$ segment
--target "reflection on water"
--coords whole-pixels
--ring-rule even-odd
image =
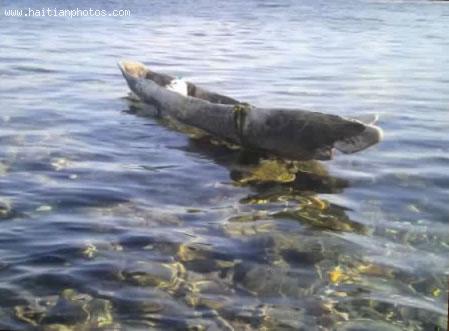
[[[235,0],[218,2],[166,2],[164,6],[140,1],[129,4],[133,17],[112,20],[105,18],[53,19],[1,18],[0,87],[0,273],[0,329],[88,330],[93,329],[210,330],[442,330],[446,327],[449,232],[447,225],[448,164],[447,109],[449,64],[447,57],[448,7],[436,2],[316,1],[273,3]],[[142,115],[148,107],[127,97],[128,90],[116,66],[117,59],[125,57],[141,60],[156,70],[183,77],[222,93],[262,106],[300,107],[346,115],[379,112],[386,137],[383,143],[360,154],[339,156],[332,162],[291,162],[240,150],[165,119]],[[28,1],[17,1],[24,8],[35,5]],[[107,5],[122,5],[110,0]]]

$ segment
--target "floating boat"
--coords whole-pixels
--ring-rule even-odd
[[[168,75],[157,73],[148,69],[141,63],[129,61],[120,61],[118,65],[131,90],[144,102],[154,107],[159,116],[169,116],[182,123],[202,130],[211,135],[250,150],[264,151],[286,159],[299,160],[327,160],[332,159],[335,149],[346,154],[354,153],[365,149],[381,141],[382,137],[382,130],[374,124],[378,116],[353,119],[346,118],[334,115],[296,109],[274,108],[264,108],[256,107],[229,97],[212,92],[188,82],[181,81]]]

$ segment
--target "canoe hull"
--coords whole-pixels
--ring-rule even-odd
[[[366,148],[380,141],[382,136],[381,130],[373,125],[367,125],[359,121],[346,119],[338,116],[294,109],[258,108],[238,101],[234,99],[214,93],[187,82],[189,95],[185,96],[165,88],[174,77],[153,72],[136,62],[124,61],[118,64],[131,90],[143,101],[154,106],[160,115],[168,115],[182,123],[201,129],[210,134],[250,149],[263,150],[285,158],[299,160],[308,160],[312,159],[325,160],[332,158],[334,146],[345,152],[353,153]]]

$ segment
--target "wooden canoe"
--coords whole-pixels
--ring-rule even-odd
[[[212,135],[229,142],[240,145],[244,148],[268,152],[281,157],[294,160],[328,160],[333,157],[335,149],[347,154],[363,150],[379,142],[382,138],[382,130],[371,123],[365,123],[360,120],[343,118],[339,116],[296,109],[272,108],[259,108],[219,94],[208,91],[187,81],[187,95],[183,95],[166,88],[175,78],[168,75],[153,72],[140,63],[129,61],[120,61],[119,67],[130,88],[142,101],[151,105],[156,108],[158,114],[167,115],[184,124],[198,128]]]

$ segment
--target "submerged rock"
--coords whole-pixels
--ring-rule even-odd
[[[14,307],[14,314],[16,319],[27,324],[34,325],[32,326],[37,326],[38,324],[41,320],[44,315],[45,311],[46,310],[42,307],[35,305],[32,304],[28,305],[21,305]]]
[[[394,325],[383,321],[375,321],[366,319],[368,320],[355,320],[339,323],[337,325],[335,330],[338,331],[403,331],[404,329]]]
[[[73,331],[74,329],[73,327],[67,326],[63,324],[49,324],[51,325],[46,325],[43,327],[43,331]]]
[[[331,205],[323,202],[317,198],[308,205],[295,208],[286,209],[280,212],[273,214],[273,217],[281,219],[294,219],[313,228],[327,230],[342,232],[352,232],[364,234],[368,234],[369,229],[362,224],[351,220],[346,214],[344,209],[335,205]]]
[[[279,331],[305,331],[315,329],[316,326],[312,319],[307,317],[304,309],[295,308],[283,306],[276,306],[272,305],[266,307],[263,321],[261,324],[262,328],[266,330]]]
[[[188,281],[185,288],[186,288],[185,301],[189,306],[196,307],[205,307],[214,310],[218,310],[229,303],[229,296],[233,294],[233,291],[225,284],[217,280],[201,280],[197,281]]]
[[[111,303],[107,300],[95,298],[87,294],[81,294],[72,289],[65,289],[58,298],[50,297],[39,300],[33,304],[15,307],[15,314],[17,319],[28,324],[35,326],[42,326],[43,330],[87,330],[104,327],[111,327],[114,323]]]
[[[12,217],[14,213],[11,203],[8,200],[0,198],[0,220],[4,219],[8,219]]]
[[[140,287],[125,286],[118,289],[113,293],[112,298],[114,305],[120,314],[132,319],[137,319],[150,314],[158,314],[163,312],[166,308],[166,302],[169,302],[171,298],[169,294],[159,289],[147,287],[144,288]]]
[[[42,320],[42,324],[56,324],[73,325],[79,323],[84,323],[89,319],[89,314],[81,304],[77,302],[62,298],[47,312]]]
[[[192,243],[180,244],[176,257],[184,265],[187,270],[203,273],[207,273],[231,267],[234,263],[228,254],[214,250],[209,247],[191,242]]]
[[[45,315],[41,322],[44,324],[56,324],[73,325],[79,323],[85,323],[89,318],[89,313],[86,308],[86,304],[92,300],[91,296],[83,294],[78,294],[75,290],[71,289],[65,289],[61,294],[55,305],[48,310]]]
[[[93,259],[97,253],[97,247],[92,243],[88,243],[90,242],[86,243],[84,248],[82,249],[81,253],[83,256],[84,257],[88,259]]]
[[[6,175],[9,169],[9,166],[2,162],[0,162],[0,176],[2,176]]]
[[[266,296],[277,296],[282,295],[287,297],[296,298],[314,293],[317,282],[317,276],[314,271],[300,270],[292,270],[268,265],[252,263],[242,263],[235,266],[234,281],[240,284],[246,289],[255,295]]]
[[[164,263],[140,261],[127,267],[122,273],[126,282],[140,286],[149,286],[171,290],[175,290],[178,288],[184,274],[185,270],[182,264],[178,263]]]
[[[112,306],[110,302],[106,300],[102,299],[94,299],[88,303],[86,309],[89,313],[89,319],[91,324],[97,327],[103,327],[108,326],[113,324]]]

